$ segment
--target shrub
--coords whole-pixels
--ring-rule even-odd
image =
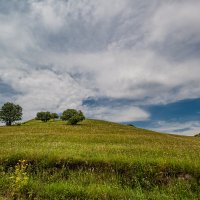
[[[84,120],[85,118],[85,117],[82,112],[83,111],[78,111],[74,109],[69,109],[65,110],[62,114],[61,119],[64,121],[68,121],[69,124],[74,125],[75,125],[79,122]]]
[[[15,170],[13,176],[10,177],[12,181],[12,189],[13,187],[12,195],[13,199],[22,199],[22,198],[21,194],[23,190],[26,190],[28,184],[29,178],[27,172],[27,170],[28,164],[26,160],[19,160],[19,161],[15,167]]]
[[[51,118],[51,113],[47,111],[48,112],[38,112],[36,118],[36,120],[40,120],[44,122],[46,122],[50,120]]]
[[[69,109],[65,110],[62,114],[61,118],[63,121],[67,121],[72,117],[78,114],[77,110],[73,109]]]
[[[53,119],[54,120],[59,118],[59,115],[56,113],[51,113],[51,119]]]

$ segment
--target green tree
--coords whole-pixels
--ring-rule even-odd
[[[47,111],[48,112],[38,112],[36,116],[36,120],[40,120],[44,122],[46,122],[50,120],[51,118],[51,113]]]
[[[13,122],[18,121],[22,119],[22,107],[18,105],[13,104],[13,103],[8,102],[6,103],[2,106],[2,107],[0,111],[0,120],[5,123],[6,123],[7,127],[8,126],[12,125]]]
[[[78,111],[74,109],[69,109],[65,110],[62,114],[61,119],[64,121],[68,121],[69,124],[74,125],[75,125],[79,122],[84,120],[85,118],[84,113],[83,115],[82,111]]]
[[[59,118],[59,115],[56,113],[51,113],[51,119],[53,119],[54,120]]]

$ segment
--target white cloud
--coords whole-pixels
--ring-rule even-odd
[[[36,1],[31,4],[31,13],[34,21],[35,20],[41,20],[41,21],[45,27],[46,28],[51,30],[52,31],[59,31],[62,26],[64,25],[65,21],[66,14],[67,8],[65,3],[61,1],[47,0],[43,0],[45,1]]]
[[[199,133],[200,127],[200,122],[198,121],[190,121],[181,123],[177,122],[169,122],[161,121],[157,123],[157,127],[155,128],[153,128],[153,130],[165,133],[170,133],[174,134],[181,135],[193,136]]]
[[[27,72],[26,71],[12,70],[9,71],[9,74],[3,73],[2,79],[5,83],[9,83],[10,86],[21,94],[17,96],[15,101],[21,105],[23,105],[25,112],[25,119],[31,118],[35,116],[36,111],[43,110],[50,110],[56,112],[61,112],[65,109],[70,107],[75,108],[79,108],[81,105],[81,99],[87,98],[87,90],[80,87],[78,83],[77,83],[66,73],[58,75],[48,70],[33,70],[29,69],[31,70]]]
[[[199,13],[200,3],[196,1],[154,1],[143,2],[136,0],[132,1],[128,0],[99,0],[95,1],[91,0],[66,1],[46,0],[41,1],[33,0],[28,3],[23,0],[21,4],[28,5],[24,12],[17,9],[7,12],[1,12],[0,17],[0,80],[9,85],[16,91],[18,95],[13,95],[13,99],[24,106],[25,118],[32,117],[38,110],[46,109],[59,112],[68,107],[82,108],[82,101],[88,97],[138,100],[143,104],[149,104],[168,103],[187,98],[200,98],[200,70],[199,66],[200,60],[199,56],[195,56],[195,51],[199,52],[197,45],[200,44]],[[125,107],[112,109],[111,104],[103,108],[89,109],[85,110],[89,115],[115,121],[125,121],[149,118],[149,114],[137,107],[130,108]],[[180,55],[181,51],[184,56],[182,60],[174,61],[173,54]],[[181,44],[181,48],[176,51]]]
[[[127,50],[125,51],[119,51],[111,52],[107,51],[103,53],[81,54],[69,54],[65,56],[56,55],[55,57],[51,56],[54,62],[57,63],[57,70],[60,69],[59,65],[64,67],[60,70],[71,72],[75,74],[80,73],[84,75],[78,79],[83,82],[83,87],[89,87],[95,90],[97,87],[98,91],[94,96],[105,96],[113,98],[119,98],[142,99],[146,97],[150,99],[148,103],[166,103],[184,99],[189,97],[192,98],[199,97],[200,91],[200,87],[195,87],[200,82],[199,78],[200,70],[198,61],[191,61],[183,63],[168,63],[167,60],[158,57],[155,53],[148,51],[139,51]],[[83,74],[91,74],[89,79]],[[65,63],[70,63],[66,68]],[[173,89],[178,89],[174,93]]]
[[[151,37],[150,37],[153,42],[158,41],[164,41],[168,36],[171,39],[178,41],[182,41],[186,39],[189,39],[193,41],[196,40],[199,42],[200,38],[199,34],[200,30],[199,11],[200,6],[200,2],[198,1],[175,1],[173,2],[169,2],[163,3],[161,7],[157,10],[152,18],[150,25],[149,24],[151,31]]]
[[[87,115],[92,118],[99,119],[101,119],[116,122],[124,122],[139,121],[146,120],[150,117],[149,113],[148,113],[137,107],[123,106],[117,107],[112,106],[114,107],[90,107],[89,109],[85,107]]]

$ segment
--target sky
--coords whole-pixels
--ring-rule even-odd
[[[88,118],[102,119],[117,122],[134,124],[139,127],[169,133],[187,135],[193,135],[200,132],[200,17],[199,13],[200,7],[200,0],[113,0],[59,0],[0,0],[0,106],[9,101],[21,105],[23,109],[23,120],[33,119],[38,111],[48,111],[60,113],[67,108],[73,108],[82,110]]]

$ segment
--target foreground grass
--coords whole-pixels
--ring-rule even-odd
[[[79,125],[75,126],[66,125],[66,123],[60,121],[44,123],[37,121],[30,121],[20,126],[4,127],[0,127],[0,197],[4,198],[45,199],[154,199],[200,199],[200,167],[200,138],[169,135],[157,133],[129,126],[95,120],[87,120]],[[15,173],[15,166],[20,159],[25,159],[27,164],[26,170],[28,182],[23,185],[23,178],[17,184],[20,186],[16,192],[16,178],[12,178]]]

